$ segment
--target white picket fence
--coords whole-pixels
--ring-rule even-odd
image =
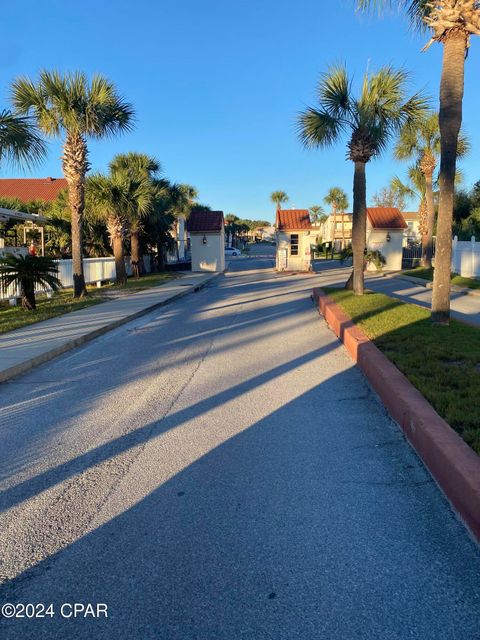
[[[452,271],[459,274],[464,277],[475,278],[480,278],[480,242],[477,242],[473,235],[470,241],[459,241],[456,235],[453,240],[452,249]]]
[[[87,284],[93,284],[99,282],[111,281],[115,279],[115,262],[113,257],[105,257],[103,258],[85,258],[83,261],[85,280]],[[61,282],[63,288],[73,287],[73,271],[71,259],[55,260],[58,265],[58,276]],[[0,300],[19,297],[20,293],[16,287],[12,285],[5,290],[0,285]],[[144,256],[144,263],[146,272],[150,272],[150,256]],[[130,256],[125,259],[126,264],[127,274],[131,276]]]

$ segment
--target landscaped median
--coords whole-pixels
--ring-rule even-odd
[[[428,310],[380,294],[368,292],[363,296],[354,296],[350,291],[324,288],[314,290],[314,297],[322,314],[332,329],[343,342],[354,360],[360,367],[392,417],[401,427],[406,436],[473,535],[480,541],[480,456],[480,421],[478,415],[478,399],[480,395],[480,330],[452,320],[449,327],[434,326],[430,323]]]

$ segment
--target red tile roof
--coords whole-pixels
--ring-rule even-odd
[[[23,202],[27,202],[35,200],[52,201],[56,199],[60,191],[67,188],[67,181],[63,178],[49,178],[42,178],[0,179],[0,197],[18,199]]]
[[[222,211],[208,211],[193,209],[190,213],[187,225],[188,231],[191,233],[195,233],[220,232],[224,224],[224,217]]]
[[[407,227],[405,220],[398,208],[384,207],[376,207],[372,208],[367,208],[367,217],[373,229],[402,229]]]
[[[418,211],[414,212],[402,212],[402,214],[405,220],[415,220],[419,219],[419,215]]]
[[[276,219],[276,226],[277,230],[296,230],[311,229],[311,223],[308,209],[288,209],[284,210],[278,209]]]

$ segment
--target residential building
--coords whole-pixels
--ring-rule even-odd
[[[63,178],[58,178],[48,177],[46,178],[8,178],[0,179],[0,198],[18,199],[23,202],[29,202],[37,200],[48,202],[54,201],[62,190],[67,188],[67,181]]]

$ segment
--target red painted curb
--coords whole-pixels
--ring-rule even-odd
[[[416,451],[458,514],[464,522],[476,540],[480,543],[480,458],[438,414],[422,395],[353,322],[320,288],[314,288],[313,295],[320,312],[335,333],[345,345],[353,359],[361,369],[380,398],[391,416],[400,426],[409,442]]]

